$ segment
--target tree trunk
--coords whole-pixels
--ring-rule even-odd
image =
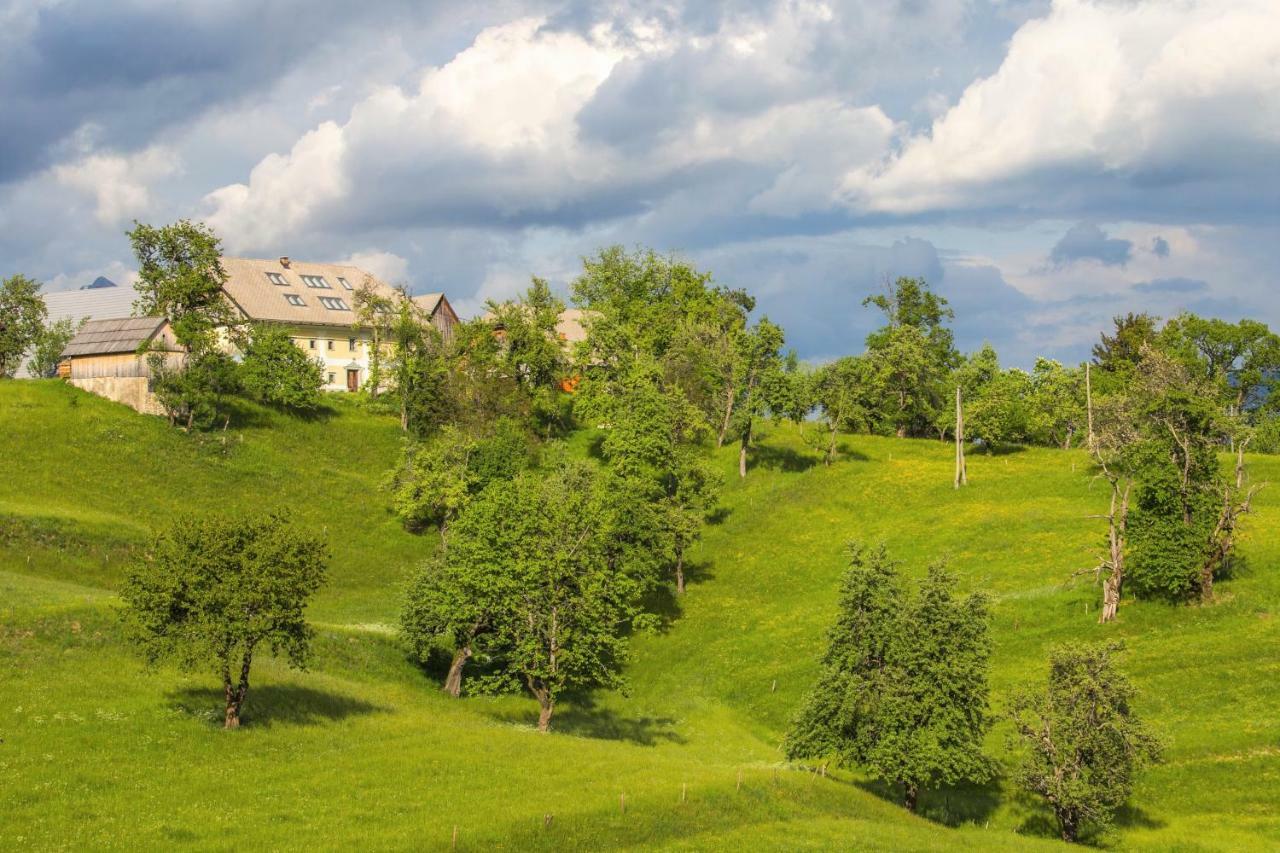
[[[897,438],[905,438],[907,434],[907,425],[899,425],[896,430],[895,434]]]
[[[249,677],[252,658],[252,652],[246,652],[243,657],[238,684],[233,685],[230,671],[224,668],[223,674],[225,703],[224,728],[228,729],[239,728],[243,704],[249,688]]]
[[[837,430],[833,422],[830,428],[828,445],[824,461],[824,465],[829,466],[833,464],[836,453],[837,436],[838,436]]]
[[[1103,605],[1099,620],[1100,624],[1115,620],[1121,598],[1124,575],[1125,526],[1126,526],[1130,486],[1126,485],[1122,492],[1118,482],[1112,482],[1112,491],[1111,512],[1109,516],[1109,573],[1103,584]]]
[[[549,691],[539,691],[537,696],[540,708],[538,724],[538,731],[544,734],[549,732],[550,724],[554,709],[554,701],[551,699]]]
[[[459,649],[455,651],[444,685],[444,691],[454,698],[459,698],[464,668],[472,653],[470,645],[465,645]]]
[[[736,388],[730,383],[727,389],[725,410],[723,419],[719,431],[717,442],[717,448],[722,447],[730,425],[736,394]]]
[[[914,782],[904,781],[903,783],[904,797],[903,802],[905,807],[911,812],[915,812],[918,804],[919,790],[918,786]]]
[[[1078,820],[1074,811],[1067,809],[1055,809],[1055,815],[1059,824],[1061,837],[1064,842],[1075,843],[1078,837]]]
[[[685,591],[684,558],[683,549],[677,550],[675,570],[677,585],[677,595],[683,595]]]
[[[747,454],[752,435],[752,431],[753,423],[752,419],[748,418],[741,441],[739,460],[739,470],[740,478],[745,478],[747,473]]]
[[[1091,385],[1091,372],[1090,363],[1086,361],[1086,397],[1087,419],[1087,433],[1086,440],[1089,450],[1093,452],[1095,443]]]
[[[964,426],[961,389],[958,385],[956,391],[955,436],[955,465],[954,488],[958,488],[967,484],[967,472],[964,451]]]

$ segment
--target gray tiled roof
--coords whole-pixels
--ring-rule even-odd
[[[124,318],[91,320],[85,323],[63,351],[63,357],[123,353],[134,352],[142,343],[152,340],[166,324],[165,318],[147,317],[128,317]]]

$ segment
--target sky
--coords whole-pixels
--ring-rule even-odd
[[[123,283],[135,276],[126,231],[134,221],[202,220],[216,230],[230,255],[352,262],[417,292],[443,290],[464,317],[520,291],[538,274],[566,293],[585,256],[613,243],[683,255],[725,286],[750,289],[802,358],[819,361],[860,350],[879,318],[861,302],[896,276],[922,276],[952,304],[958,345],[967,351],[991,342],[1006,364],[1029,367],[1038,355],[1078,362],[1115,314],[1142,309],[1166,317],[1183,311],[1280,323],[1280,0],[704,0],[424,2],[404,0],[0,0],[0,276],[23,272],[56,291],[83,286],[101,274]]]

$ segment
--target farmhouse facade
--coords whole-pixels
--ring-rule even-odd
[[[355,298],[358,289],[367,288],[388,301],[400,298],[397,290],[356,266],[305,262],[283,257],[271,260],[225,257],[221,260],[227,275],[224,291],[244,320],[275,323],[285,328],[298,346],[321,364],[327,391],[356,391],[367,381],[373,337],[372,328],[357,321]],[[413,302],[447,340],[459,319],[442,292],[413,297]]]
[[[79,388],[129,406],[142,413],[159,415],[165,412],[151,391],[152,360],[158,358],[171,368],[180,367],[184,357],[174,339],[171,327],[166,319],[150,317],[86,320],[64,350],[58,374]],[[138,354],[145,346],[148,355]]]

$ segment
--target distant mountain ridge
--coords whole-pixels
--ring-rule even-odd
[[[117,287],[116,283],[109,279],[100,275],[91,283],[80,288],[82,290],[87,290]]]

